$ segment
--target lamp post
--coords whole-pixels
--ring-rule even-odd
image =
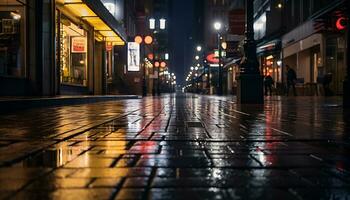
[[[347,17],[347,56],[346,54],[347,60],[347,65],[346,76],[343,85],[343,108],[345,109],[349,109],[350,107],[350,69],[350,16],[348,12]],[[350,8],[350,1],[346,1],[347,3],[347,8]]]
[[[217,93],[218,95],[222,95],[223,93],[222,74],[222,57],[221,40],[221,36],[220,32],[222,27],[222,24],[219,22],[215,22],[214,25],[214,27],[217,32],[217,37],[219,58],[219,69],[218,84]]]
[[[158,20],[152,17],[152,18],[149,19],[149,27],[152,31],[153,29],[155,34],[156,32],[156,30],[164,31],[166,28],[167,20],[165,18],[161,18]],[[160,71],[160,67],[158,67],[157,74],[157,81],[156,85],[157,89],[155,87],[155,81],[153,81],[153,86],[152,91],[153,97],[156,93],[157,90],[157,94],[160,95],[160,76],[159,78]],[[155,72],[154,67],[153,69],[153,75]],[[156,22],[160,21],[159,22],[159,23]],[[159,53],[158,51],[157,53]],[[154,78],[153,80],[155,80]]]
[[[142,90],[143,96],[147,96],[147,86],[146,77],[147,73],[146,72],[147,70],[145,60],[145,45],[149,45],[152,44],[153,40],[154,39],[150,36],[146,36],[144,37],[140,36],[136,36],[134,39],[135,42],[141,45],[142,49],[142,55],[143,71],[143,75]]]
[[[254,38],[254,30],[253,26],[254,22],[254,13],[253,0],[245,0],[246,6],[246,27],[244,47],[244,57],[240,67],[240,74],[238,80],[238,84],[237,99],[240,104],[263,104],[264,100],[263,97],[263,80],[259,70],[259,64],[257,59],[256,50],[256,44]]]

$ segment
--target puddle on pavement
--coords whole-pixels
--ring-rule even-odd
[[[63,148],[59,148],[57,149],[49,149],[41,152],[32,156],[30,156],[26,158],[18,163],[15,164],[14,167],[31,167],[29,168],[36,167],[59,167],[65,164],[73,159],[77,156],[83,151],[81,150],[67,148],[61,149]]]

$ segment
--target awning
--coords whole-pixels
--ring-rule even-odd
[[[96,34],[98,39],[104,41],[111,42],[115,45],[124,45],[126,42],[126,35],[122,28],[117,21],[113,16],[104,6],[100,1],[92,0],[57,0],[58,3],[62,4],[62,6],[68,10],[74,15],[80,18],[85,21],[89,24],[94,27],[94,30],[99,34]]]
[[[270,54],[274,52],[279,52],[281,49],[281,41],[280,39],[276,39],[268,42],[266,42],[257,46],[257,55],[259,56],[267,54]]]
[[[225,69],[226,68],[232,65],[239,65],[242,59],[240,58],[236,59],[232,59],[227,63],[225,64],[223,68]]]

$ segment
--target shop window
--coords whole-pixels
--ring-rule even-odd
[[[61,15],[60,22],[60,30],[59,34],[60,40],[59,49],[60,47],[60,59],[61,79],[61,83],[65,84],[69,84],[87,86],[87,32],[73,23],[66,17],[63,15]]]
[[[25,51],[26,45],[25,32],[25,19],[26,21],[25,12],[25,5],[16,1],[12,0],[0,0],[0,76],[21,77],[25,77]]]

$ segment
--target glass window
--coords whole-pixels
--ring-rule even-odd
[[[59,32],[60,40],[60,59],[61,79],[61,83],[80,85],[87,86],[87,32],[73,23],[66,17],[63,15],[61,15],[60,22],[60,34]]]
[[[25,44],[26,43],[25,36],[25,7],[24,5],[13,0],[0,0],[0,76],[25,77]]]

